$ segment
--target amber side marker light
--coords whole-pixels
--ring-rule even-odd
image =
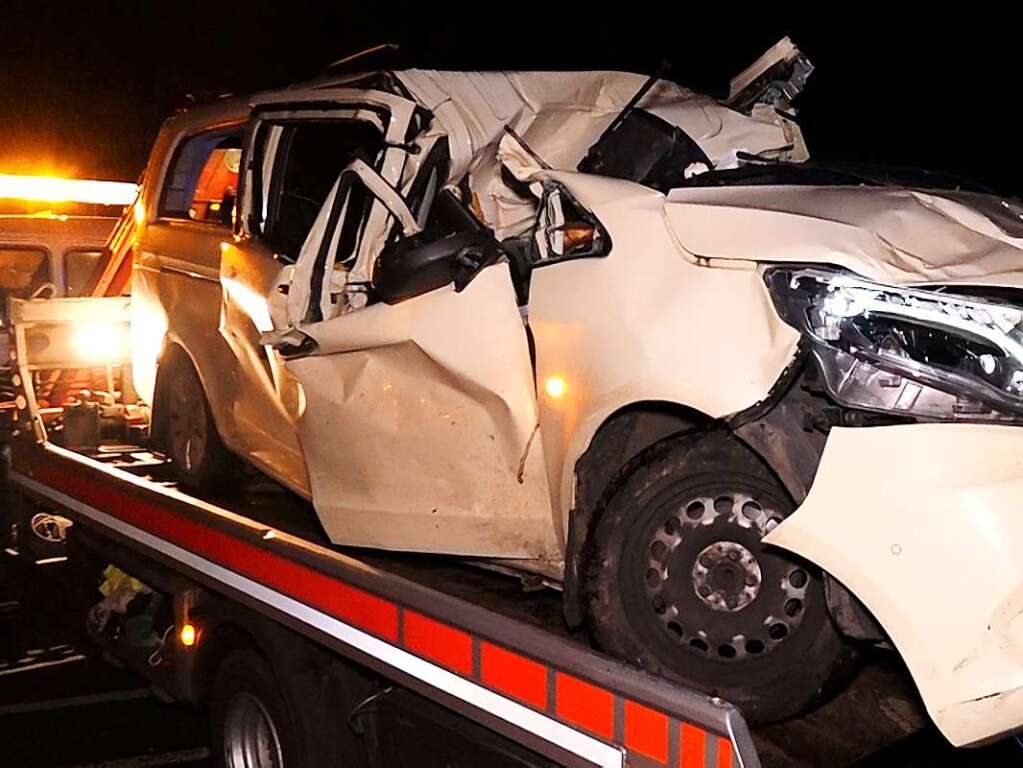
[[[191,647],[196,644],[198,637],[198,630],[193,624],[186,622],[181,628],[179,638],[182,645],[186,647]]]
[[[557,399],[563,398],[567,391],[567,384],[563,377],[555,375],[547,378],[544,384],[545,393],[552,398]]]
[[[562,231],[564,235],[564,253],[567,254],[582,247],[588,248],[592,248],[595,237],[595,228],[591,225],[580,222],[572,222],[562,226]]]

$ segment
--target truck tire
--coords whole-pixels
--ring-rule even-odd
[[[288,698],[277,681],[272,668],[261,655],[251,649],[239,649],[230,653],[218,668],[212,690],[211,707],[213,764],[219,768],[289,768],[315,764],[309,761],[302,740],[302,731],[297,714],[289,704]]]
[[[802,713],[841,687],[855,668],[855,649],[841,636],[829,617],[821,572],[785,552],[762,545],[761,538],[793,510],[794,505],[779,481],[757,456],[724,431],[668,438],[633,458],[612,483],[601,502],[583,560],[584,605],[593,640],[608,652],[654,672],[731,701],[753,724],[776,721]]]
[[[176,479],[183,489],[195,493],[212,493],[222,495],[229,486],[223,480],[237,473],[238,467],[236,459],[223,443],[216,426],[203,386],[193,365],[184,353],[177,353],[165,363],[166,375],[161,377],[158,404],[161,423],[160,444],[171,460]]]

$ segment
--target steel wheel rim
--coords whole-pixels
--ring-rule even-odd
[[[283,768],[283,757],[281,744],[276,724],[266,708],[259,699],[248,693],[240,693],[233,698],[228,706],[224,728],[224,751],[225,763],[228,768]]]
[[[762,495],[724,489],[725,483],[716,483],[704,492],[675,494],[660,505],[652,519],[656,525],[645,538],[647,559],[643,564],[642,587],[646,600],[647,614],[661,630],[662,638],[678,649],[716,662],[736,663],[766,656],[796,633],[805,614],[810,578],[805,568],[761,549],[758,542],[784,518],[771,501]],[[718,590],[721,581],[714,578],[716,569],[728,565],[733,571],[734,590]]]

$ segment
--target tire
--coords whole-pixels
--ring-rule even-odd
[[[167,363],[167,377],[161,378],[159,397],[161,428],[160,443],[170,459],[178,483],[187,491],[204,494],[215,493],[222,495],[227,486],[223,480],[237,473],[239,466],[235,457],[225,446],[219,434],[204,390],[198,375],[190,360],[182,353],[171,358]]]
[[[785,552],[762,545],[761,538],[795,508],[782,485],[760,459],[724,431],[669,438],[634,457],[611,484],[599,508],[583,560],[583,599],[592,638],[604,650],[649,670],[724,699],[738,706],[751,723],[773,722],[802,713],[841,687],[855,668],[855,651],[840,635],[828,611],[820,572]]]
[[[240,649],[230,653],[218,668],[212,690],[211,721],[213,764],[219,768],[299,768],[306,764],[298,722],[266,659],[250,649]]]

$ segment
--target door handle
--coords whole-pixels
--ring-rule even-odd
[[[260,345],[269,346],[277,350],[286,360],[310,355],[319,347],[314,339],[295,327],[279,331],[263,332],[260,337]]]

